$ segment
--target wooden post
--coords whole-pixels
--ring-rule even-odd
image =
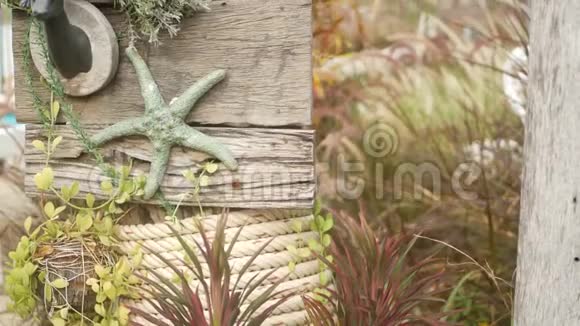
[[[529,104],[525,152],[526,161],[522,195],[515,308],[515,326],[580,325],[580,35],[578,31],[580,27],[580,2],[575,0],[544,1],[537,0],[532,2],[530,56],[530,75],[528,92]]]

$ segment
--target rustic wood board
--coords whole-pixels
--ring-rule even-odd
[[[203,98],[189,117],[189,121],[197,124],[235,126],[293,126],[302,127],[311,125],[311,0],[224,0],[211,2],[211,12],[198,14],[184,21],[179,35],[174,38],[162,37],[162,47],[142,46],[141,51],[167,100],[178,95],[195,81],[215,69],[228,69],[228,78]],[[121,55],[119,70],[115,80],[107,88],[89,97],[71,100],[75,110],[84,124],[117,122],[121,119],[142,115],[143,104],[134,71],[125,56]],[[15,55],[17,114],[19,121],[26,123],[38,123],[37,115],[32,108],[30,95],[25,84],[22,55]],[[19,53],[27,26],[25,14],[14,13],[14,28],[15,52]],[[125,32],[125,17],[110,8],[103,8],[104,12],[111,22],[117,33]],[[124,49],[126,40],[121,40],[121,49]]]
[[[575,0],[533,1],[531,6],[528,99],[524,156],[525,160],[520,219],[517,268],[514,325],[523,326],[568,325],[580,325],[580,312],[578,308],[580,297],[580,206],[580,170],[578,166],[580,159],[580,109],[580,75],[580,40],[578,36],[580,3]]]
[[[240,164],[239,170],[231,173],[224,166],[211,178],[209,186],[204,188],[200,195],[202,206],[213,207],[266,208],[312,208],[315,188],[313,146],[314,131],[282,129],[202,127],[199,130],[217,139],[230,149]],[[88,192],[104,198],[99,185],[105,178],[89,156],[83,153],[82,146],[73,131],[68,125],[58,126],[56,132],[64,138],[57,151],[53,155],[51,165],[55,173],[55,183],[58,187],[79,181],[82,197]],[[182,177],[182,171],[190,169],[197,170],[204,161],[212,159],[205,154],[179,147],[174,147],[169,167],[161,188],[167,200],[173,203],[179,202],[182,194],[191,191],[192,186]],[[107,161],[113,164],[126,164],[132,159],[135,174],[148,172],[152,151],[147,138],[132,137],[118,141],[112,141],[101,149]],[[34,195],[38,194],[32,178],[45,166],[44,155],[31,146],[32,140],[43,139],[43,131],[41,125],[28,125],[27,130],[27,140],[26,157],[27,164],[25,185],[26,193]],[[106,126],[103,125],[86,125],[85,130],[92,135]],[[198,205],[194,199],[183,201],[183,205]],[[159,203],[150,200],[150,204]]]

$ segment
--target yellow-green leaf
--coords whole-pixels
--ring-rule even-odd
[[[68,308],[64,308],[59,311],[59,313],[60,317],[66,320],[68,317]]]
[[[44,286],[44,298],[45,302],[50,303],[52,302],[52,288],[49,283],[45,283]]]
[[[33,140],[32,143],[33,147],[39,151],[44,152],[46,151],[45,143],[39,140]]]
[[[58,289],[62,289],[67,287],[69,285],[68,281],[62,278],[60,278],[51,282],[51,285],[56,288]]]
[[[196,179],[196,178],[194,174],[191,170],[185,170],[187,171],[183,171],[182,174],[186,179],[188,181],[192,183],[194,183]]]
[[[302,248],[298,249],[298,256],[300,256],[302,258],[306,258],[310,257],[311,253],[310,249],[308,248]]]
[[[63,138],[62,136],[59,136],[55,138],[52,142],[51,146],[51,150],[54,151],[61,142],[62,142]]]
[[[36,174],[34,178],[35,183],[38,189],[44,191],[49,190],[53,183],[54,179],[54,175],[53,170],[49,167],[45,167],[41,172]]]
[[[103,278],[110,272],[110,269],[108,268],[106,268],[101,265],[95,265],[94,269],[97,276],[102,279]]]
[[[79,191],[79,183],[76,181],[72,183],[70,187],[70,198],[73,198],[78,195]]]
[[[295,220],[291,222],[291,227],[294,232],[298,233],[302,232],[303,228],[303,224],[301,220]]]
[[[86,201],[87,205],[89,208],[93,208],[94,207],[95,199],[94,195],[90,193],[89,192],[86,196]]]
[[[330,231],[333,227],[334,225],[334,221],[332,217],[332,216],[327,217],[323,224],[322,232],[326,232]]]
[[[60,103],[57,101],[53,101],[51,108],[51,116],[53,120],[57,120],[56,119],[58,116],[60,109]]]
[[[101,183],[101,189],[104,193],[109,194],[113,191],[113,185],[111,181],[107,180],[106,180]]]
[[[28,216],[30,217],[27,217],[24,223],[24,227],[27,234],[30,234],[30,232],[32,224],[32,217]]]
[[[118,318],[121,325],[126,325],[128,324],[130,311],[128,308],[122,305],[120,305],[118,309]]]
[[[326,247],[330,246],[331,242],[331,236],[328,234],[324,234],[322,238],[322,244],[325,248]]]
[[[218,169],[218,164],[212,162],[210,163],[206,163],[205,166],[205,170],[210,174],[211,174],[215,173]]]
[[[106,316],[106,311],[103,305],[101,304],[95,304],[95,305],[94,309],[96,313],[103,317]]]
[[[66,326],[66,321],[63,319],[58,317],[54,317],[50,320],[53,326]]]
[[[209,177],[204,175],[199,178],[199,184],[201,187],[205,187],[209,185]]]
[[[93,224],[93,219],[90,215],[81,213],[76,217],[76,223],[78,228],[80,232],[84,232],[88,230]]]
[[[44,212],[45,214],[48,219],[52,219],[55,215],[55,207],[53,203],[51,202],[47,202],[44,207]]]
[[[288,267],[290,271],[290,272],[294,273],[296,269],[296,263],[295,261],[291,261],[288,266]]]
[[[325,272],[323,272],[319,274],[319,279],[322,286],[326,286],[328,283],[328,274]]]

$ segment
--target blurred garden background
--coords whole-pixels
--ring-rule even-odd
[[[410,265],[428,256],[439,259],[440,265],[431,265],[434,271],[444,267],[445,272],[433,286],[434,302],[440,301],[439,312],[454,312],[440,320],[466,325],[510,325],[514,271],[515,271],[523,140],[527,46],[527,6],[523,1],[478,0],[314,0],[314,125],[318,132],[317,157],[319,196],[323,206],[334,213],[340,227],[341,219],[365,220],[378,238],[422,234],[407,258]],[[335,236],[337,243],[353,231],[343,227],[344,234]]]

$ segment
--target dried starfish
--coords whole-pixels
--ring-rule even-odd
[[[207,153],[219,159],[229,170],[236,170],[238,166],[237,162],[230,151],[226,147],[210,137],[188,126],[184,120],[198,100],[214,86],[225,78],[225,70],[216,70],[194,84],[180,96],[167,104],[163,98],[157,85],[146,64],[134,47],[127,47],[126,52],[136,71],[145,105],[145,116],[125,120],[106,128],[91,138],[93,143],[98,146],[116,138],[132,135],[140,135],[148,137],[153,146],[153,157],[147,182],[144,191],[144,198],[149,199],[153,197],[159,188],[168,166],[171,149],[174,145],[179,145]]]

